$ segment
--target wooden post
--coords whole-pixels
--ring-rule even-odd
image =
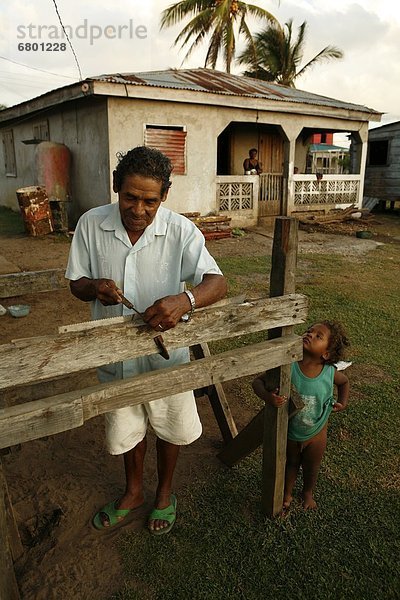
[[[278,474],[284,473],[285,463],[285,453],[282,454],[283,446],[286,450],[286,438],[283,431],[287,431],[287,408],[278,411],[272,407],[267,406],[259,412],[237,436],[222,449],[217,457],[228,466],[232,466],[247,456],[261,445],[265,439],[264,434],[264,422],[268,422],[267,433],[267,443],[264,447],[263,486],[263,496],[262,505],[268,515],[277,514],[279,501],[274,491],[275,485],[280,486],[283,482],[275,483],[275,479]],[[282,291],[286,289],[295,289],[295,272],[297,252],[297,220],[286,217],[278,217],[275,222],[275,226],[270,283],[270,296],[280,296]],[[289,394],[290,382],[290,365],[270,370],[271,381],[275,388],[279,387],[283,393]],[[292,331],[293,327],[283,327],[269,330],[269,337],[273,339],[281,335],[287,335]],[[273,463],[268,467],[269,460]]]
[[[266,405],[264,412],[263,460],[262,477],[262,510],[266,516],[273,517],[282,511],[283,500],[288,420],[288,403],[279,409]],[[295,219],[287,217],[277,217],[275,224],[270,283],[270,296],[273,297],[295,292],[295,276],[297,256],[298,232],[298,224]],[[281,395],[290,396],[291,363],[277,368],[269,372],[271,389],[278,387]],[[292,334],[293,326],[270,329],[268,335],[269,339]]]

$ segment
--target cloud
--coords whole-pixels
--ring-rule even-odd
[[[345,53],[344,59],[321,63],[298,81],[298,87],[308,91],[368,106],[380,111],[386,111],[399,119],[398,99],[400,95],[400,65],[398,43],[400,36],[400,5],[388,0],[353,0],[283,0],[253,0],[255,4],[269,10],[283,23],[293,16],[295,29],[306,19],[308,26],[305,56],[305,62],[327,45],[339,46]],[[76,27],[84,21],[99,27],[125,25],[131,21],[148,26],[148,36],[146,40],[129,39],[123,36],[118,39],[100,39],[91,44],[89,40],[75,37],[72,42],[77,54],[84,76],[106,73],[158,70],[180,67],[186,52],[172,45],[183,24],[159,32],[161,11],[176,0],[148,0],[140,3],[133,0],[121,0],[111,6],[109,0],[57,0],[64,23]],[[21,52],[17,49],[16,26],[31,23],[58,26],[58,19],[50,0],[40,0],[28,3],[24,0],[15,0],[0,10],[0,54],[22,63],[62,74],[77,76],[75,61],[70,50],[61,53]],[[66,83],[64,79],[48,76],[0,61],[0,70],[10,72],[9,79],[0,76],[2,95],[0,102],[15,103]],[[205,41],[182,67],[191,68],[203,66],[207,47]],[[253,32],[260,29],[259,22],[250,21]],[[243,69],[239,66],[232,71],[240,73]],[[224,68],[220,62],[218,68]]]

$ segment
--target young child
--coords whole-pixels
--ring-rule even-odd
[[[327,423],[330,413],[342,411],[347,407],[349,392],[349,380],[342,371],[337,371],[333,364],[343,358],[345,349],[350,344],[340,323],[329,321],[322,321],[311,326],[303,336],[303,358],[297,363],[293,363],[291,372],[292,394],[299,394],[305,406],[289,419],[285,479],[285,485],[283,509],[288,509],[293,498],[292,492],[301,465],[303,473],[303,505],[305,509],[313,509],[317,506],[312,493],[316,485],[318,473],[327,442]],[[268,390],[268,372],[253,380],[253,389],[260,398],[278,408],[287,402],[287,398],[279,395],[279,389]],[[337,387],[337,401],[335,401],[333,394],[334,383]]]

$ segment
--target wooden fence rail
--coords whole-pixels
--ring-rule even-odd
[[[65,270],[64,268],[39,271],[19,272],[10,274],[0,275],[0,298],[6,298],[41,292],[46,292],[67,287],[68,283],[65,277]]]
[[[0,410],[0,448],[24,442],[79,427],[88,419],[115,409],[152,401],[163,397],[167,388],[170,395],[249,375],[284,364],[288,364],[301,358],[302,352],[302,339],[298,336],[287,336],[210,356],[187,364],[151,372],[123,380],[101,384],[84,389],[18,405]]]
[[[218,399],[218,386],[226,381],[275,369],[276,380],[286,394],[290,384],[290,364],[302,357],[302,338],[293,334],[293,326],[303,323],[307,316],[307,297],[293,293],[297,245],[297,225],[295,219],[280,218],[276,219],[271,277],[271,292],[274,297],[254,300],[225,302],[197,311],[192,320],[162,334],[167,350],[191,346],[197,359],[187,364],[142,374],[128,379],[109,382],[34,400],[13,406],[0,402],[0,449],[79,427],[89,419],[117,408],[153,401],[163,397],[166,389],[172,394],[212,385],[220,405],[215,411],[225,441],[230,440],[226,448],[226,456],[230,455],[231,463],[247,453],[264,438],[262,505],[265,513],[272,517],[282,503],[287,421],[287,405],[279,409],[271,409],[271,418],[264,419],[266,411],[261,411],[245,430],[236,436],[236,429],[229,420],[229,405]],[[0,390],[17,390],[104,365],[156,353],[153,331],[126,318],[117,322],[101,321],[64,327],[55,335],[16,340],[0,347]],[[16,545],[9,543],[13,535],[6,523],[8,495],[6,483],[0,478],[0,599],[18,600],[19,596],[12,565]],[[207,342],[219,340],[267,330],[271,332],[267,341],[212,355],[208,351]],[[220,425],[225,418],[225,428]]]
[[[137,326],[129,320],[123,323],[102,325],[101,321],[90,323],[91,328],[55,335],[22,339],[0,346],[0,389],[29,384],[104,365],[155,353],[154,332],[146,326]],[[227,338],[269,329],[275,327],[300,324],[305,321],[307,306],[307,297],[297,294],[292,294],[279,298],[268,298],[217,307],[210,307],[196,312],[196,318],[187,323],[182,323],[162,335],[168,350]]]

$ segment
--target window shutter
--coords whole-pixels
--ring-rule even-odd
[[[47,120],[33,126],[33,137],[35,140],[48,141],[49,139],[49,129],[48,122]]]
[[[171,160],[173,167],[173,174],[186,174],[185,155],[186,133],[182,127],[167,127],[146,125],[145,136],[145,145],[156,148],[162,152]]]
[[[5,171],[6,175],[13,176],[17,176],[16,169],[15,149],[14,144],[13,132],[14,131],[11,130],[3,132],[4,155],[5,165]]]

